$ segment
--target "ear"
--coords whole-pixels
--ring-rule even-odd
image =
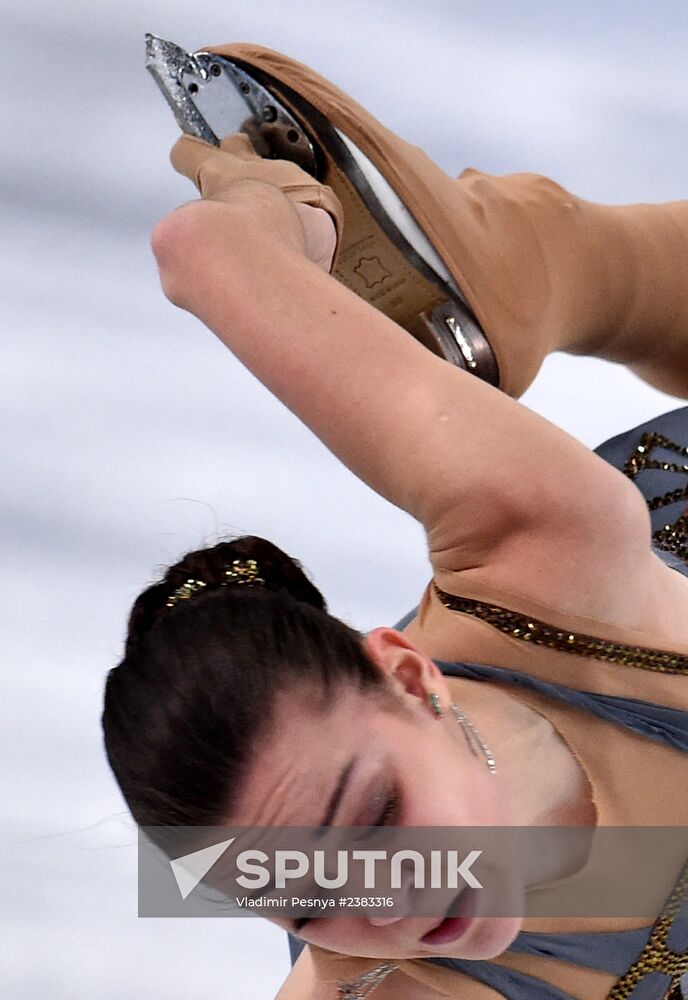
[[[427,707],[430,693],[435,692],[439,695],[441,703],[445,706],[450,701],[448,688],[444,677],[433,661],[414,646],[403,633],[389,627],[381,627],[370,632],[363,643],[367,653],[385,675],[390,684],[404,694],[418,699]]]

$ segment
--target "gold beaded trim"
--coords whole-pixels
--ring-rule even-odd
[[[477,618],[515,639],[573,654],[658,672],[688,675],[688,656],[651,648],[629,645],[606,640],[587,634],[562,630],[531,616],[526,616],[497,605],[488,604],[445,592],[433,583],[434,590],[442,604],[450,610]]]
[[[639,957],[620,978],[608,993],[606,1000],[626,1000],[631,996],[639,982],[647,975],[654,972],[671,975],[671,982],[663,996],[670,1000],[674,996],[681,997],[680,978],[688,972],[688,950],[678,953],[670,949],[666,943],[674,920],[688,898],[688,861],[684,866],[670,896],[653,926],[650,936]]]
[[[625,464],[622,471],[633,481],[641,471],[653,469],[688,475],[688,465],[662,461],[650,458],[650,452],[653,447],[660,447],[682,455],[688,455],[688,448],[678,445],[659,433],[649,432],[642,435],[632,454]],[[657,548],[674,554],[684,561],[688,563],[688,515],[684,513],[672,524],[666,524],[653,533],[653,540]],[[667,492],[660,496],[647,501],[648,511],[654,511],[684,499],[688,499],[688,485]]]
[[[688,515],[682,514],[673,525],[666,525],[656,531],[653,536],[656,546],[661,550],[671,552],[684,561],[688,563]]]
[[[663,435],[653,432],[646,432],[641,437],[633,453],[624,465],[624,472],[632,478],[644,469],[659,469],[667,471],[688,473],[688,465],[682,465],[651,459],[649,453],[653,447],[660,447],[682,455],[688,455],[688,448],[679,445],[671,441]]]

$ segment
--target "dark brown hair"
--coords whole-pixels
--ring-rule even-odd
[[[383,676],[364,651],[361,635],[327,613],[325,601],[297,562],[264,538],[246,536],[190,552],[138,596],[130,612],[124,659],[107,674],[102,721],[107,758],[135,821],[142,826],[207,826],[225,822],[260,735],[272,722],[277,693],[292,686],[307,685],[310,698],[326,700],[336,686],[346,683],[365,689],[382,686]],[[256,559],[264,585],[222,585],[225,567],[236,559]],[[204,580],[207,587],[167,608],[168,597],[189,578]]]

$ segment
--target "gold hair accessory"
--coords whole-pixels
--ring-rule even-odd
[[[256,560],[252,559],[244,560],[236,559],[225,568],[224,574],[225,578],[220,585],[225,586],[236,584],[242,585],[249,584],[265,585],[265,581],[259,574],[259,569]],[[165,607],[171,607],[181,600],[188,600],[196,592],[207,586],[205,581],[189,578],[168,597]]]
[[[258,565],[255,559],[244,560],[236,559],[225,570],[225,577],[227,578],[222,585],[237,584],[259,584],[264,585],[265,581],[259,574],[259,570]]]
[[[172,595],[170,595],[166,603],[166,607],[172,607],[180,600],[184,600],[188,599],[197,591],[205,587],[206,582],[189,578],[186,582],[176,589]]]

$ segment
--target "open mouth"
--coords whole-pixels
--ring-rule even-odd
[[[476,891],[464,888],[449,908],[447,915],[442,921],[420,939],[422,944],[437,945],[455,941],[463,936],[473,921],[477,907],[477,898]]]

